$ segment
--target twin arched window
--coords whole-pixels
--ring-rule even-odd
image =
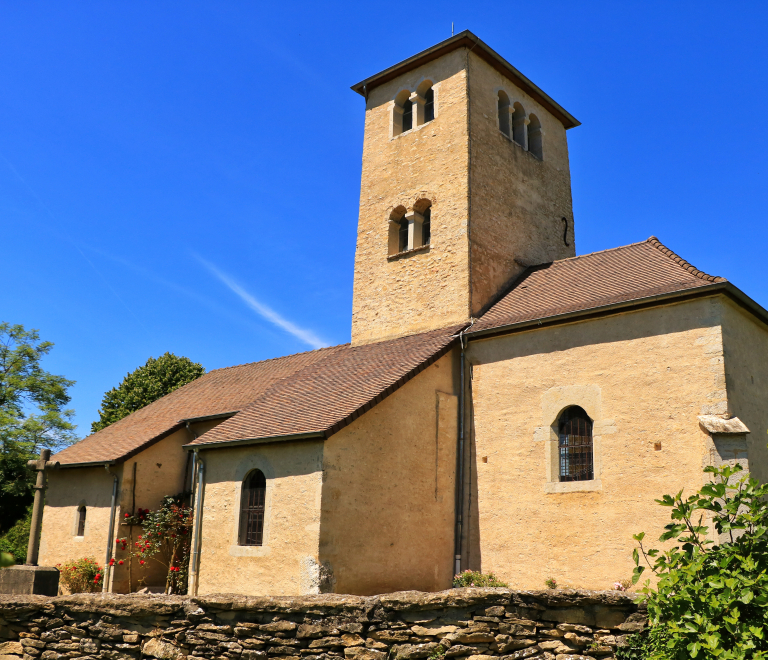
[[[393,137],[411,130],[416,126],[422,125],[431,121],[435,118],[435,107],[434,90],[430,81],[423,81],[412,94],[409,90],[402,90],[395,98],[393,112]]]
[[[538,158],[543,159],[542,133],[540,120],[533,113],[527,116],[521,103],[517,102],[512,104],[509,97],[505,91],[499,90],[497,98],[498,124],[502,133]]]
[[[80,537],[84,536],[86,520],[86,505],[82,505],[78,508],[77,531],[76,536]]]
[[[429,245],[431,241],[431,202],[427,200],[420,200],[415,206],[414,210],[410,213],[402,206],[396,208],[390,216],[389,255],[393,255]]]
[[[263,535],[265,514],[266,492],[266,480],[264,474],[259,470],[253,470],[247,475],[242,484],[239,532],[239,545],[248,546],[263,546]]]
[[[560,416],[558,432],[559,466],[559,482],[591,480],[594,478],[593,455],[592,421],[584,410],[576,405],[566,409]]]

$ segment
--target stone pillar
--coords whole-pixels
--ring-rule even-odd
[[[39,544],[43,513],[44,503],[44,494],[47,486],[45,469],[51,469],[58,468],[58,462],[50,462],[50,449],[42,449],[38,460],[34,460],[28,461],[28,466],[38,471],[37,475],[31,524],[30,535],[26,560],[26,565],[31,566],[37,566],[39,553]]]
[[[414,211],[404,215],[408,223],[408,250],[409,250],[423,246],[423,232],[422,227],[424,219],[420,213]]]

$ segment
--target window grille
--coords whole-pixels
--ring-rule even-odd
[[[240,536],[238,544],[246,546],[261,546],[263,542],[263,532],[265,512],[266,478],[260,470],[253,470],[246,478],[243,483],[241,498]]]
[[[431,208],[427,208],[423,213],[422,236],[422,245],[429,245],[431,237]]]
[[[399,237],[399,246],[398,250],[401,252],[408,250],[408,220],[404,217],[400,220]]]
[[[77,536],[84,536],[85,525],[86,519],[86,508],[84,505],[79,507],[78,512],[78,517]]]
[[[402,128],[402,132],[405,132],[411,130],[413,125],[413,102],[409,99],[403,103]]]
[[[579,407],[569,407],[561,416],[559,427],[559,450],[560,482],[577,481],[593,479],[593,454],[592,421],[583,409]]]
[[[431,87],[425,94],[424,119],[425,123],[434,120],[434,91]]]

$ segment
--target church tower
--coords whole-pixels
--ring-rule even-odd
[[[472,33],[465,31],[352,87],[367,99],[359,218],[354,283],[352,344],[362,344],[462,323],[482,313],[526,267],[576,255],[566,131],[580,123]]]

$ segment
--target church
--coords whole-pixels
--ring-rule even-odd
[[[125,559],[114,541],[133,532],[119,522],[140,508],[155,509],[165,496],[189,491],[195,515],[188,592],[281,595],[332,593],[368,595],[403,590],[435,591],[450,588],[454,574],[467,569],[492,572],[515,589],[541,589],[548,578],[573,588],[606,589],[632,574],[632,534],[643,531],[656,538],[668,521],[668,511],[653,501],[665,493],[697,490],[706,480],[704,466],[739,462],[762,482],[768,480],[768,312],[723,278],[700,271],[657,238],[577,257],[566,132],[580,124],[570,113],[468,30],[352,86],[365,100],[365,126],[350,343],[211,372],[55,455],[61,468],[50,472],[40,551],[41,566],[83,557]],[[125,593],[138,587],[127,561],[108,570],[104,590]]]

